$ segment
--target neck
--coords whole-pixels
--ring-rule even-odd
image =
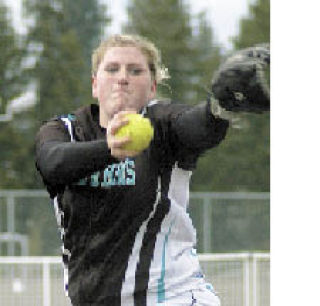
[[[99,114],[99,123],[101,127],[106,128],[107,128],[108,123],[108,119],[104,112],[103,112],[101,108],[100,107]]]

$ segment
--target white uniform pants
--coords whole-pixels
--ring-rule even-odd
[[[157,303],[157,306],[192,306],[190,305],[199,306],[220,306],[220,300],[218,296],[214,293],[212,286],[204,284],[203,286],[202,286],[198,289],[188,291],[180,295],[169,298],[168,298],[162,303]]]

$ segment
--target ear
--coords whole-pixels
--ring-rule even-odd
[[[97,98],[98,94],[97,93],[97,79],[95,75],[92,75],[91,79],[92,83],[92,96],[93,98]]]

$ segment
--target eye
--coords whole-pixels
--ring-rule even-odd
[[[135,76],[142,75],[140,74],[144,73],[145,69],[141,68],[142,67],[138,67],[132,66],[134,67],[129,67],[128,70],[129,74]]]
[[[115,73],[119,71],[119,66],[117,65],[108,65],[105,67],[105,71],[109,73]]]

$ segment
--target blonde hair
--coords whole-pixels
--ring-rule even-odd
[[[97,49],[95,49],[92,55],[92,75],[96,75],[99,66],[107,50],[112,47],[125,47],[132,46],[137,48],[146,56],[151,74],[154,79],[157,83],[161,83],[165,79],[169,79],[168,69],[163,66],[161,62],[161,57],[160,52],[154,44],[147,39],[141,36],[135,35],[131,35],[115,34],[117,35],[110,36],[107,40],[103,41]]]

